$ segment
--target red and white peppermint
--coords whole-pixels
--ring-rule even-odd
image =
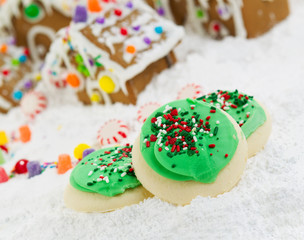
[[[66,76],[61,76],[59,77],[54,77],[50,78],[50,83],[55,86],[55,87],[60,89],[62,88],[66,88],[67,86]]]
[[[45,110],[47,106],[47,100],[44,94],[40,92],[34,91],[30,91],[23,96],[20,104],[22,112],[28,117],[32,119],[36,117],[35,116]]]
[[[195,99],[202,96],[203,94],[203,90],[202,86],[192,83],[193,84],[189,84],[182,88],[178,93],[177,99],[183,99],[188,98]]]
[[[116,144],[121,143],[123,139],[126,139],[129,133],[129,128],[123,121],[114,119],[107,122],[99,129],[97,139],[101,146]]]
[[[140,107],[137,113],[137,121],[141,122],[139,123],[144,123],[147,118],[157,109],[161,106],[159,103],[153,102],[149,102],[151,103],[146,103],[146,104]]]

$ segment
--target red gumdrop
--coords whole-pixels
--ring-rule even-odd
[[[28,172],[27,168],[28,160],[24,159],[22,159],[18,161],[15,166],[15,172],[18,174],[23,174]]]
[[[8,175],[7,174],[4,169],[5,168],[0,167],[0,183],[3,183],[8,181],[9,179]]]

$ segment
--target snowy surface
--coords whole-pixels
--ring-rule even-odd
[[[238,89],[253,95],[267,106],[273,117],[273,131],[270,139],[264,150],[248,161],[247,167],[239,184],[230,192],[213,199],[197,197],[188,207],[177,207],[154,198],[147,200],[143,203],[105,214],[85,214],[66,209],[63,203],[63,191],[68,182],[70,172],[59,176],[54,169],[49,169],[40,176],[30,179],[25,176],[19,176],[0,186],[0,240],[19,239],[153,239],[159,238],[171,239],[304,239],[304,149],[303,145],[304,119],[303,103],[304,97],[304,0],[292,0],[292,15],[284,22],[262,37],[252,40],[228,38],[223,41],[217,41],[189,35],[178,49],[179,63],[156,78],[139,97],[138,106],[125,106],[118,104],[111,107],[87,107],[72,105],[74,100],[66,96],[66,105],[60,103],[60,97],[55,97],[46,111],[30,124],[33,134],[31,143],[11,146],[14,157],[3,166],[7,171],[11,170],[15,162],[21,158],[45,162],[56,161],[60,153],[72,153],[75,146],[80,143],[96,144],[97,131],[104,122],[112,118],[123,119],[131,128],[128,141],[132,142],[139,133],[140,125],[136,120],[137,109],[148,101],[157,101],[163,104],[176,98],[178,90],[188,83],[196,83],[203,86],[205,92],[221,89]],[[5,116],[0,115],[0,128],[10,133],[26,122],[19,109],[15,109]]]

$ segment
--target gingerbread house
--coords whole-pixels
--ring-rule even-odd
[[[30,50],[32,59],[36,62],[44,57],[51,43],[54,39],[56,32],[63,27],[67,26],[70,22],[74,11],[74,7],[81,2],[87,2],[84,0],[2,0],[0,3],[0,31],[5,32],[11,35],[12,33],[16,38],[18,46],[27,46]]]
[[[285,19],[289,14],[289,9],[288,0],[170,0],[146,0],[150,6],[154,7],[160,15],[164,15],[171,19],[175,20],[179,24],[187,24],[192,27],[195,31],[200,32],[204,28],[213,38],[222,38],[228,35],[241,37],[254,38],[259,36],[270,30],[273,26]]]
[[[0,113],[6,113],[13,107],[18,105],[24,94],[26,92],[34,88],[37,84],[40,79],[40,75],[35,73],[33,70],[33,65],[29,57],[29,53],[27,49],[20,47],[16,47],[13,40],[1,40],[0,43]]]
[[[64,81],[75,90],[79,100],[86,104],[120,102],[127,104],[135,104],[139,94],[155,75],[174,64],[176,60],[172,50],[181,40],[184,34],[183,28],[176,25],[172,22],[158,16],[151,8],[141,1],[101,1],[95,0],[95,8],[100,10],[96,13],[89,13],[83,5],[76,8],[74,19],[70,26],[60,31],[56,40],[52,45],[47,57],[42,73],[44,80],[54,84]]]

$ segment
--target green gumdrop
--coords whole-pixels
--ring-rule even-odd
[[[77,64],[82,64],[83,63],[83,59],[81,55],[79,54],[78,53],[75,57],[75,60]]]
[[[0,165],[4,164],[5,162],[5,160],[1,150],[0,151]]]
[[[12,61],[11,62],[13,66],[19,66],[20,64],[19,60],[17,59],[12,59]]]
[[[26,16],[27,17],[33,19],[38,17],[40,12],[40,7],[36,4],[33,3],[29,5],[24,9],[24,12]]]
[[[197,18],[203,18],[204,16],[204,12],[201,10],[197,10],[197,14],[196,12]]]

